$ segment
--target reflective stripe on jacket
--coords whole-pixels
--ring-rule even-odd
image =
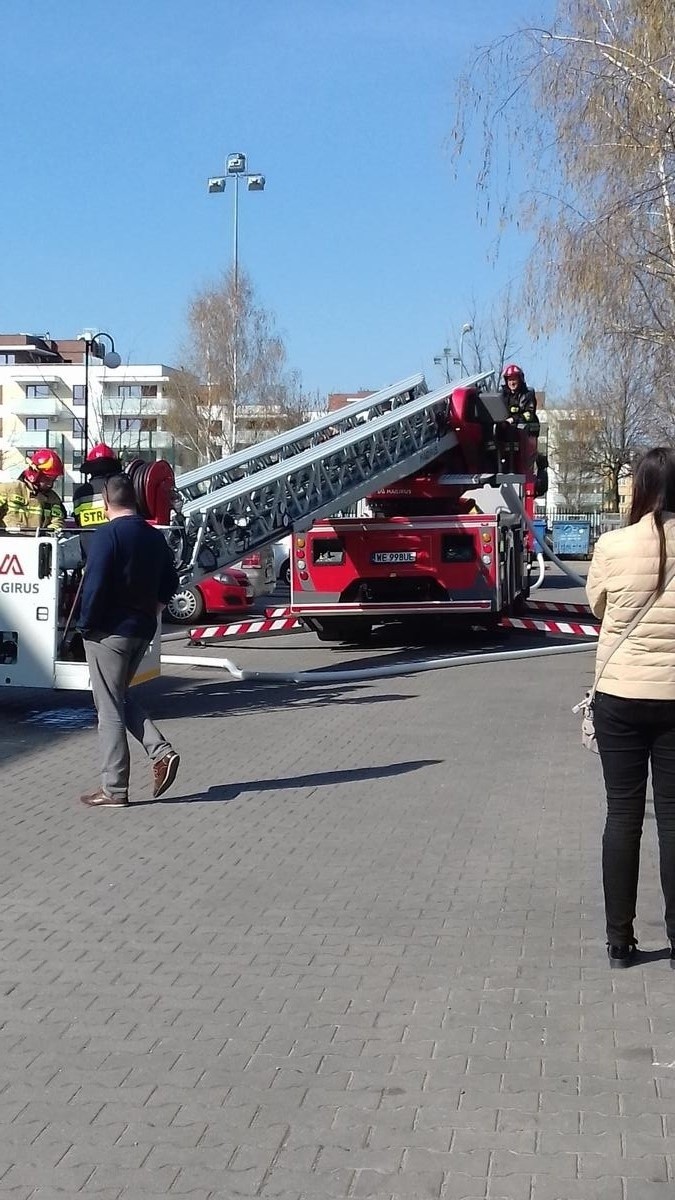
[[[53,531],[62,529],[64,523],[63,506],[60,498],[52,488],[46,492],[36,492],[21,479],[8,483],[0,483],[0,525],[7,530],[16,532],[44,530]]]
[[[96,526],[107,521],[102,491],[105,478],[97,478],[79,485],[75,490],[73,496],[73,515],[78,525],[84,528]]]

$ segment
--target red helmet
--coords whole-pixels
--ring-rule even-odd
[[[111,447],[104,443],[100,443],[93,446],[86,457],[85,462],[89,463],[104,459],[112,460],[116,460],[117,456]]]
[[[25,474],[30,483],[34,483],[40,475],[47,480],[54,481],[64,474],[64,467],[60,456],[54,451],[48,448],[39,448],[28,457],[28,468]]]
[[[524,381],[524,372],[517,364],[507,364],[503,371],[503,376],[504,380],[508,380],[510,378],[516,378]]]

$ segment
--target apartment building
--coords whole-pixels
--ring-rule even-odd
[[[79,466],[84,456],[85,400],[85,342],[80,339],[52,339],[50,335],[0,334],[0,477],[13,478],[24,468],[26,456],[41,445],[53,447],[65,463],[64,498],[69,498],[80,479]],[[88,444],[103,440],[115,448],[126,461],[135,457],[169,459],[179,471],[190,463],[188,454],[167,429],[168,389],[176,370],[164,364],[126,364],[113,369],[103,364],[106,346],[92,342],[88,375]]]

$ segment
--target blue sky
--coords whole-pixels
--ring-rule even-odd
[[[207,195],[206,177],[223,172],[227,153],[242,150],[268,181],[264,194],[240,192],[240,263],[250,272],[259,301],[272,312],[306,388],[327,391],[376,388],[421,369],[432,384],[442,380],[432,358],[446,345],[453,345],[473,306],[488,309],[509,280],[520,283],[527,241],[509,233],[494,262],[495,231],[483,228],[476,216],[475,155],[456,180],[450,150],[457,77],[481,44],[533,18],[551,16],[552,0],[297,0],[69,0],[3,0],[3,185],[0,196],[3,241],[0,331],[74,336],[87,326],[111,331],[124,360],[178,363],[189,296],[232,263],[232,194]],[[533,343],[523,331],[515,348],[533,385],[554,390],[561,356],[560,344]]]

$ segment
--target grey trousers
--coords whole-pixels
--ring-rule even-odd
[[[104,634],[95,634],[83,640],[94,702],[97,711],[102,787],[110,797],[128,797],[130,762],[127,730],[140,742],[153,762],[161,760],[172,748],[135,699],[129,686],[149,644],[149,640]]]

